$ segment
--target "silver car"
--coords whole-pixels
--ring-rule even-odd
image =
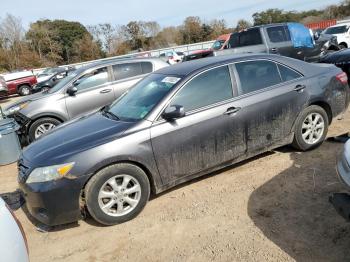
[[[20,223],[11,211],[6,205],[2,198],[0,198],[0,257],[0,261],[10,261],[25,262],[29,261],[27,248],[26,239],[24,232]]]
[[[344,149],[342,153],[338,159],[336,169],[339,177],[342,182],[350,189],[350,140],[349,140],[345,143],[344,148]]]
[[[140,59],[112,60],[97,63],[78,69],[64,79],[48,91],[26,97],[5,109],[5,115],[12,116],[22,125],[20,132],[30,142],[35,140],[61,123],[83,114],[87,112],[95,110],[111,103],[119,97],[128,89],[148,74],[161,68],[168,66],[168,64],[159,59],[147,58]]]

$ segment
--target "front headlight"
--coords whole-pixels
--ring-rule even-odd
[[[30,174],[27,180],[26,179],[26,183],[34,183],[45,182],[59,179],[64,177],[68,175],[70,171],[73,167],[75,162],[71,162],[73,163],[70,163],[59,165],[50,166],[46,167],[42,167],[34,169]]]
[[[24,109],[29,103],[30,102],[25,102],[23,103],[22,103],[18,105],[13,106],[9,108],[4,111],[4,114],[8,116],[9,115],[11,115],[21,110],[22,109]]]

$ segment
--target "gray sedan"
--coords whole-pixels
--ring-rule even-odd
[[[188,62],[161,69],[146,77],[111,105],[97,112],[64,124],[39,139],[25,150],[19,162],[19,182],[27,202],[28,211],[41,222],[50,225],[72,222],[80,218],[82,209],[86,209],[94,219],[103,224],[110,225],[127,221],[139,214],[146,204],[150,195],[159,193],[184,182],[283,145],[291,144],[299,150],[308,150],[319,146],[324,140],[333,118],[345,110],[349,103],[349,89],[346,74],[333,65],[318,65],[275,55],[222,56]]]

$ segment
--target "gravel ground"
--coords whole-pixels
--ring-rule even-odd
[[[336,177],[335,167],[336,155],[341,151],[343,144],[334,142],[325,142],[320,148],[306,153],[300,153],[288,147],[282,148],[180,186],[152,199],[141,214],[130,222],[110,227],[101,227],[90,219],[67,225],[54,228],[48,232],[40,233],[21,209],[15,212],[22,223],[28,239],[31,261],[212,261],[349,261],[350,225],[339,216],[328,201],[329,194],[343,190]],[[16,165],[0,166],[0,193],[11,192],[17,189],[16,178],[17,174]],[[342,121],[335,120],[329,131],[330,136],[343,134],[350,129],[350,110]]]

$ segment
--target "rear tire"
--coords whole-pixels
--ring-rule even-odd
[[[328,130],[329,121],[328,120],[328,116],[324,109],[316,105],[312,105],[304,109],[296,121],[294,138],[292,145],[295,148],[299,150],[304,151],[310,150],[317,147],[322,144],[326,137]]]
[[[22,96],[30,95],[31,93],[31,87],[28,85],[23,85],[21,86],[20,86],[18,90],[18,94]]]
[[[28,134],[29,142],[33,142],[34,141],[40,137],[39,135],[41,134],[42,135],[62,123],[58,120],[54,118],[48,117],[44,117],[46,118],[41,118],[37,120],[30,126]]]
[[[105,225],[113,225],[125,222],[130,220],[137,216],[143,209],[148,201],[150,193],[150,184],[147,176],[142,169],[132,164],[123,163],[121,164],[117,164],[104,168],[92,177],[85,187],[85,198],[87,209],[91,216],[99,223]]]

